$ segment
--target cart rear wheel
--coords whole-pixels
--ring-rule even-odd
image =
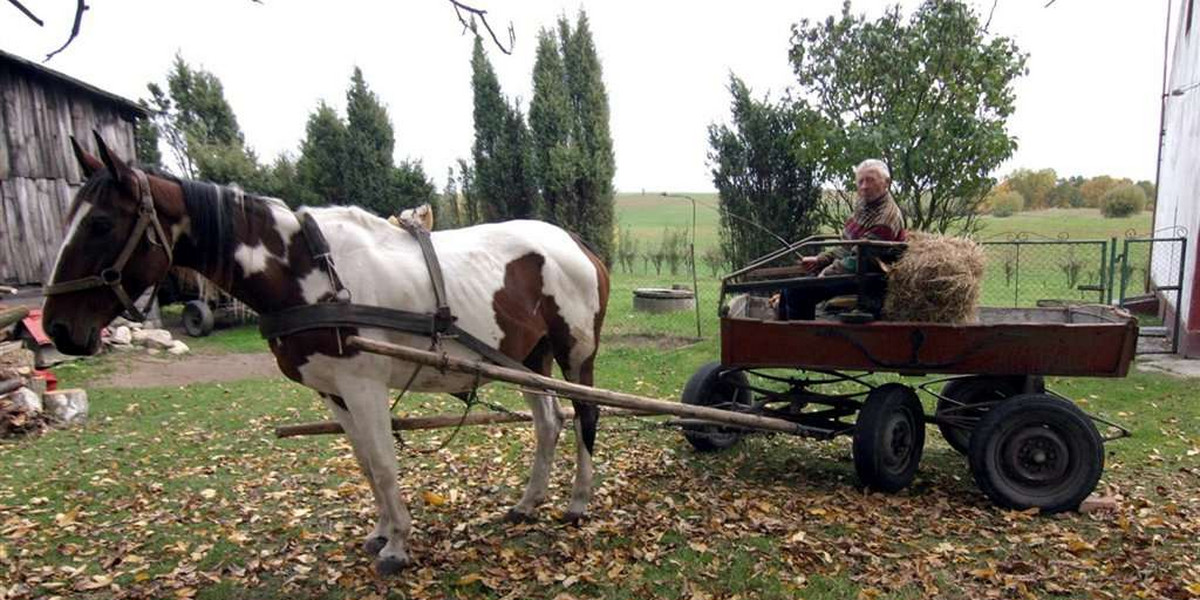
[[[971,469],[978,486],[998,506],[1014,509],[1039,508],[1044,514],[1076,509],[1097,485],[1104,466],[1103,440],[1090,418],[1072,402],[1046,394],[1025,394],[1013,398],[986,412],[972,436],[969,455]]]
[[[869,488],[890,493],[904,489],[913,481],[922,455],[925,436],[923,409],[915,392],[909,386],[890,382],[871,391],[857,417],[853,443],[853,453],[855,468],[861,482]]]
[[[1020,394],[1022,390],[1021,382],[1014,378],[987,376],[974,376],[954,380],[945,385],[940,394],[949,400],[939,398],[936,407],[936,416],[939,429],[943,437],[955,450],[964,455],[968,453],[972,430],[987,411],[987,407],[981,408],[972,407],[978,404],[1003,400]]]
[[[208,335],[213,331],[214,325],[214,315],[207,303],[201,300],[194,300],[186,303],[183,310],[182,317],[184,327],[189,336],[194,337],[203,337]]]
[[[743,372],[726,370],[719,362],[713,362],[700,367],[687,382],[682,394],[682,400],[684,404],[717,408],[732,409],[737,405],[748,405],[750,401],[750,391],[746,389],[747,379]],[[696,450],[703,452],[716,451],[730,447],[741,439],[743,433],[739,430],[714,426],[689,426],[683,428],[683,435]]]

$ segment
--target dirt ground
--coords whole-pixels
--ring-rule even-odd
[[[120,359],[122,363],[113,373],[93,381],[90,385],[98,387],[142,388],[147,387],[180,386],[196,383],[223,382],[250,379],[283,377],[271,353],[236,354],[219,354],[193,353],[182,359],[153,356],[138,352],[132,352]]]

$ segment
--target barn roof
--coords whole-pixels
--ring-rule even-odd
[[[60,83],[68,87],[113,103],[117,105],[125,112],[133,113],[133,116],[140,118],[148,118],[149,114],[146,110],[135,102],[72,77],[10,53],[0,50],[0,64],[8,64],[14,68],[25,72],[36,78],[42,78]]]

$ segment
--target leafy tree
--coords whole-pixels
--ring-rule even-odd
[[[1085,205],[1089,207],[1098,208],[1101,204],[1104,197],[1108,192],[1124,183],[1133,183],[1126,180],[1124,181],[1118,180],[1106,175],[1100,175],[1092,178],[1083,183],[1080,187],[1080,191],[1084,199]]]
[[[556,210],[564,226],[577,232],[598,254],[605,263],[611,265],[613,256],[614,190],[615,161],[610,130],[610,116],[607,92],[603,80],[602,66],[598,57],[586,14],[580,10],[573,31],[565,17],[559,19],[559,32],[564,68],[572,113],[571,135],[575,146],[576,168],[571,199],[575,205],[565,205],[560,201]]]
[[[562,213],[578,204],[574,196],[574,179],[579,161],[576,148],[572,142],[572,108],[563,59],[553,33],[544,29],[539,32],[537,52],[533,72],[533,96],[529,111],[529,121],[534,149],[534,168],[543,204],[541,218],[554,223],[564,223],[570,220],[570,215]]]
[[[480,221],[491,220],[497,215],[504,216],[501,156],[506,121],[510,110],[502,95],[497,77],[483,48],[482,40],[476,36],[471,63],[474,104],[473,113],[475,134],[472,152],[473,168],[471,192],[479,212],[475,215]]]
[[[285,153],[278,156],[273,164],[264,171],[264,185],[259,191],[267,195],[281,199],[293,208],[306,205],[312,206],[320,204],[320,198],[309,188],[303,183],[297,168],[297,162]]]
[[[1021,194],[1015,191],[1005,191],[990,200],[991,210],[991,214],[996,217],[1003,218],[1011,216],[1016,213],[1022,211],[1026,206],[1026,200]]]
[[[1103,198],[1101,204],[1101,212],[1107,218],[1122,218],[1138,214],[1144,210],[1147,199],[1142,187],[1134,184],[1122,184],[1108,191]]]
[[[1137,181],[1136,185],[1142,189],[1146,197],[1148,202],[1153,202],[1157,196],[1157,192],[1155,184],[1147,180]]]
[[[251,189],[262,181],[255,155],[244,146],[244,138],[232,109],[223,94],[223,86],[215,75],[202,69],[195,69],[186,63],[180,54],[176,54],[173,64],[167,75],[167,91],[155,83],[147,84],[151,99],[141,101],[151,112],[160,137],[165,138],[174,155],[177,167],[184,177],[205,179],[221,183],[237,182]]]
[[[162,168],[162,157],[158,146],[160,137],[157,127],[152,116],[145,119],[137,119],[135,126],[135,149],[138,163],[147,167]],[[153,115],[153,110],[145,100],[140,100],[139,103],[142,107]]]
[[[474,167],[461,158],[458,158],[461,187],[461,192],[463,196],[463,210],[460,214],[460,225],[465,226],[478,224],[483,222],[481,217],[482,211],[479,205],[479,198],[475,189],[475,174]]]
[[[1037,210],[1050,207],[1050,196],[1057,183],[1057,175],[1053,169],[1044,169],[1036,171],[1025,169],[1018,169],[1008,176],[1006,182],[1010,189],[1021,195],[1024,199],[1024,210]]]
[[[438,198],[435,185],[427,178],[421,160],[407,161],[401,162],[393,171],[393,182],[389,191],[391,211],[397,213],[406,208],[410,208],[425,204],[429,204],[434,216],[436,228],[438,217]]]
[[[1073,183],[1074,178],[1069,179],[1060,179],[1050,193],[1048,197],[1048,204],[1053,207],[1072,208],[1078,208],[1084,206],[1084,198],[1077,184]]]
[[[969,230],[975,227],[976,209],[995,182],[988,175],[1015,151],[1016,141],[1004,127],[1014,108],[1013,80],[1025,73],[1026,57],[1009,38],[986,38],[976,13],[960,0],[926,0],[906,22],[896,6],[875,21],[853,13],[847,0],[840,15],[816,24],[805,19],[793,26],[790,58],[799,86],[795,148],[800,163],[813,165],[815,181],[852,188],[853,166],[864,158],[878,157],[889,163],[894,181],[891,192],[904,210],[909,228],[938,231]]]
[[[402,208],[397,197],[397,179],[394,169],[393,151],[395,142],[393,129],[386,110],[377,97],[367,86],[360,68],[355,67],[347,94],[347,118],[343,172],[343,181],[349,201],[384,216],[392,214]]]
[[[810,169],[796,160],[792,152],[791,140],[796,133],[796,123],[787,107],[753,99],[750,90],[738,77],[731,75],[729,87],[732,97],[730,126],[711,124],[708,129],[710,149],[708,154],[714,184],[720,195],[720,240],[724,256],[735,264],[746,264],[755,258],[780,247],[776,234],[788,240],[798,240],[817,232],[826,218],[821,209],[821,191],[815,183]]]
[[[315,204],[344,204],[348,202],[348,194],[344,180],[344,171],[347,134],[346,126],[334,110],[322,101],[314,113],[310,114],[306,127],[306,135],[301,144],[301,155],[296,164],[297,175],[302,184],[311,191],[316,199]]]
[[[460,213],[457,183],[453,167],[448,167],[446,183],[439,201],[435,221],[435,229],[454,229],[462,226],[462,221]]]

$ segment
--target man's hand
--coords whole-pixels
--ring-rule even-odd
[[[800,260],[800,265],[806,273],[812,273],[820,268],[820,259],[816,256],[805,256]]]

